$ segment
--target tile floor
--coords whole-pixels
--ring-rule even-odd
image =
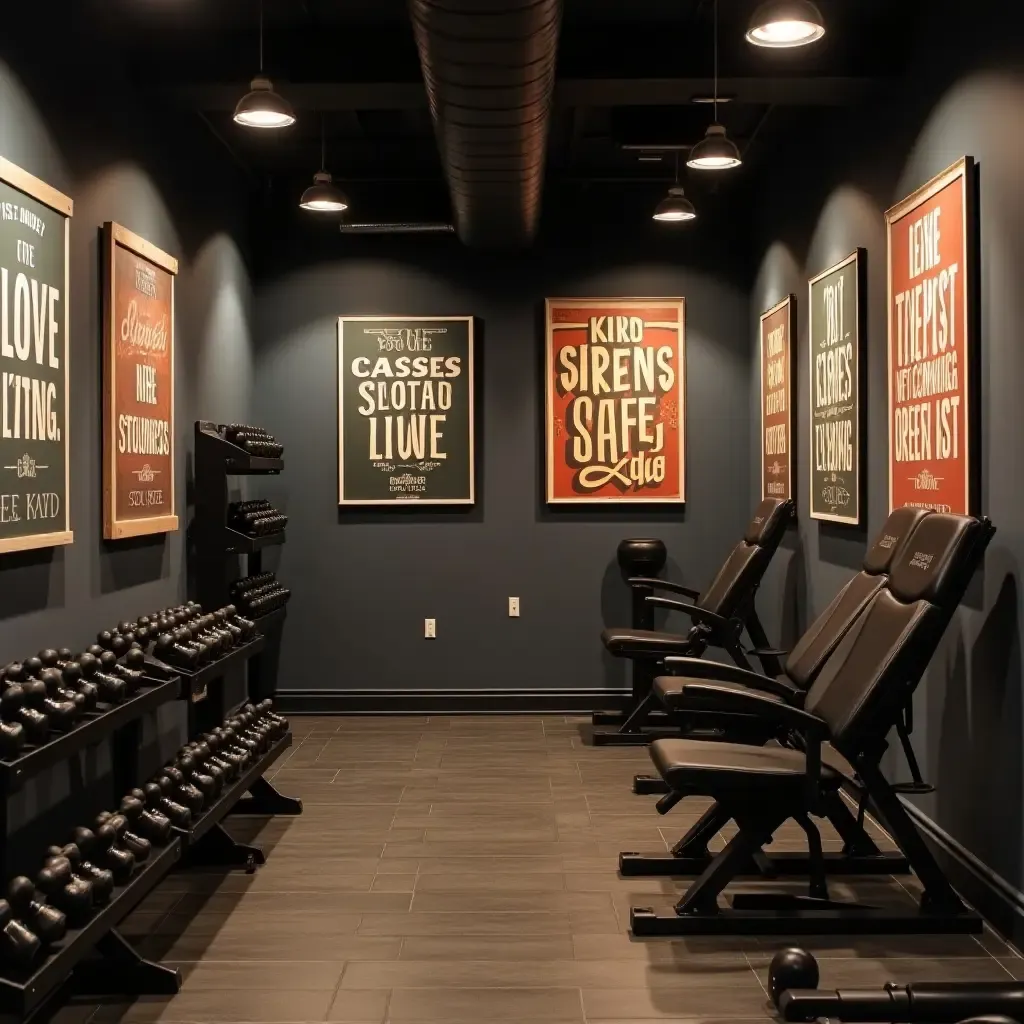
[[[294,718],[295,744],[273,774],[277,786],[306,803],[301,818],[231,821],[237,836],[262,842],[269,859],[255,874],[184,872],[168,877],[126,923],[125,931],[146,954],[179,967],[186,980],[174,999],[143,998],[131,1004],[67,1005],[60,1012],[82,1022],[347,1022],[351,1024],[484,1024],[661,1021],[757,1021],[770,1016],[764,986],[767,962],[782,939],[632,939],[628,931],[629,906],[674,903],[682,881],[618,878],[616,863],[620,849],[661,849],[675,841],[702,808],[682,805],[662,819],[653,811],[655,798],[632,795],[631,775],[651,768],[644,748],[593,748],[582,743],[579,720],[562,716]],[[842,938],[806,942],[821,957],[823,986],[879,985],[888,980],[993,980],[1024,976],[1024,961],[992,934],[980,937]],[[897,883],[864,882],[887,888],[894,899],[908,898]],[[800,841],[787,833],[780,845]]]

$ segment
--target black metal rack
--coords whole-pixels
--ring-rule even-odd
[[[240,555],[246,556],[248,575],[263,572],[262,550],[285,543],[285,531],[260,537],[251,537],[231,528],[227,521],[229,503],[229,478],[235,476],[278,476],[284,469],[284,459],[253,456],[237,445],[226,440],[213,422],[197,421],[195,425],[195,518],[192,525],[192,540],[196,556],[197,599],[206,608],[221,607],[229,602],[230,584],[238,574],[234,559]],[[256,699],[272,696],[275,689],[273,674],[266,669],[276,666],[281,627],[285,611],[284,607],[256,621],[259,631],[266,635],[268,650],[248,665],[248,692]]]

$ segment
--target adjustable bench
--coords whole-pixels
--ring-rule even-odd
[[[807,629],[786,660],[785,671],[773,678],[726,664],[691,658],[666,658],[665,667],[681,675],[658,676],[652,690],[679,723],[684,735],[762,746],[773,740],[792,747],[795,738],[772,719],[758,714],[736,714],[725,706],[711,711],[706,696],[699,707],[691,707],[685,696],[685,684],[699,678],[715,682],[730,692],[753,690],[773,700],[800,706],[830,655],[867,607],[872,597],[886,585],[891,565],[928,512],[904,507],[891,513],[864,560],[862,570],[848,582],[816,621]],[[620,873],[633,876],[700,875],[711,859],[707,844],[730,818],[717,802],[693,825],[669,855],[646,856],[628,851],[620,855]],[[905,857],[881,852],[863,828],[863,811],[855,819],[838,792],[828,796],[828,817],[845,842],[842,853],[825,855],[829,873],[858,874],[888,874],[908,871]],[[807,874],[807,856],[797,853],[756,857],[751,872],[765,876]],[[642,793],[671,792],[661,776],[637,775],[634,780],[634,791]],[[681,798],[677,795],[658,803],[659,812],[665,814]]]
[[[681,682],[688,707],[761,715],[798,736],[801,749],[750,746],[688,739],[660,739],[650,746],[652,761],[674,794],[712,796],[738,827],[738,832],[710,862],[676,905],[674,914],[660,915],[647,908],[632,908],[631,925],[634,934],[865,934],[978,933],[982,919],[963,904],[938,865],[880,767],[890,731],[897,726],[995,531],[987,519],[932,513],[922,519],[892,564],[891,574],[826,661],[801,708],[759,692],[696,679]],[[811,816],[825,816],[844,779],[821,752],[827,742],[851,765],[867,798],[924,886],[919,904],[911,913],[833,900],[829,896],[820,837]],[[809,895],[766,892],[736,895],[727,910],[717,902],[725,887],[745,869],[785,821],[796,820],[807,836],[809,851]]]
[[[675,655],[700,657],[709,646],[725,649],[740,667],[751,668],[740,643],[745,629],[766,672],[773,675],[781,671],[777,652],[771,650],[755,611],[754,600],[758,587],[794,513],[794,502],[768,498],[760,503],[741,541],[735,546],[709,588],[702,596],[682,585],[655,578],[631,577],[630,586],[660,590],[696,599],[696,604],[659,596],[647,596],[647,603],[687,614],[694,624],[686,634],[611,627],[601,632],[602,642],[612,655],[633,660],[634,692],[641,698],[617,731],[592,733],[593,744],[647,744],[658,735],[650,731],[650,716],[660,708],[660,701],[650,692],[654,677],[664,658]]]

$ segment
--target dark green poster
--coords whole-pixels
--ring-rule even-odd
[[[340,318],[338,327],[339,461],[339,505],[382,505],[413,501],[425,504],[473,504],[474,499],[473,317],[413,318],[366,316]]]
[[[69,198],[0,157],[0,403],[0,553],[71,543],[68,501],[68,385],[67,344],[68,223],[73,208]]]
[[[810,402],[810,513],[812,518],[857,525],[861,517],[862,487],[862,374],[864,250],[857,250],[847,258],[811,280],[809,284]]]

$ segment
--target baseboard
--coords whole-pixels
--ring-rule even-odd
[[[566,689],[562,690],[375,690],[371,691],[281,690],[275,696],[275,706],[285,714],[387,714],[402,715],[427,713],[448,715],[502,713],[578,713],[619,708],[630,693],[626,690],[591,689]]]
[[[900,797],[905,809],[918,827],[939,864],[959,893],[998,931],[1007,939],[1019,947],[1024,939],[1024,894],[995,872],[940,827],[906,798]]]

